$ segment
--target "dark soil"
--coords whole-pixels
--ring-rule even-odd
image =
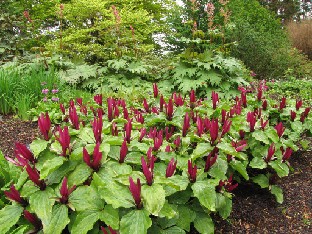
[[[292,155],[290,162],[294,170],[288,177],[278,180],[277,184],[282,187],[284,194],[284,204],[278,204],[273,196],[266,190],[252,184],[241,184],[234,193],[233,204],[233,210],[231,215],[226,221],[215,216],[216,233],[236,234],[241,233],[252,234],[257,233],[262,234],[266,233],[291,234],[312,234],[312,228],[312,151],[300,152]],[[38,130],[37,123],[29,122],[24,122],[5,115],[0,121],[0,149],[4,155],[10,156],[14,156],[14,143],[18,141],[28,145],[32,140],[38,136]]]

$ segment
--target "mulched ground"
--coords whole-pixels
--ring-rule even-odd
[[[282,187],[284,194],[284,203],[280,205],[270,193],[252,184],[247,184],[241,185],[236,189],[233,201],[233,210],[231,215],[228,220],[223,220],[217,217],[215,218],[216,228],[216,233],[219,234],[223,233],[230,234],[248,233],[252,234],[256,233],[263,234],[267,233],[290,234],[312,234],[312,228],[312,151],[294,154],[290,160],[290,162],[294,170],[289,176],[278,181],[277,184]],[[37,123],[27,122],[12,118],[11,116],[3,116],[0,120],[0,149],[5,155],[14,156],[14,143],[17,141],[28,144],[38,136],[38,132]]]

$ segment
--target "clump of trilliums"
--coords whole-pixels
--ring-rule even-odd
[[[97,95],[93,98],[94,103],[89,107],[88,102],[80,98],[70,100],[68,104],[60,103],[59,110],[62,115],[63,124],[53,127],[48,113],[41,113],[38,119],[38,125],[41,135],[41,141],[47,144],[47,149],[53,149],[55,157],[59,157],[67,163],[71,161],[73,156],[88,169],[87,179],[76,185],[68,186],[68,179],[70,175],[66,173],[59,178],[55,200],[75,212],[74,208],[70,201],[71,196],[82,186],[92,186],[97,183],[93,175],[109,175],[106,163],[112,163],[117,169],[131,168],[133,173],[120,176],[116,175],[116,182],[125,189],[133,197],[132,205],[134,209],[146,211],[149,207],[145,205],[148,198],[144,197],[147,191],[163,184],[175,183],[178,178],[182,178],[188,183],[187,188],[194,189],[204,185],[211,179],[215,179],[213,189],[204,188],[220,195],[229,198],[231,192],[238,187],[238,178],[254,158],[252,147],[262,147],[261,154],[257,155],[258,164],[263,168],[288,164],[293,151],[289,145],[284,143],[289,133],[289,123],[294,122],[305,124],[311,108],[302,108],[302,100],[297,100],[295,106],[288,109],[290,104],[284,97],[275,105],[265,98],[264,93],[266,88],[265,83],[261,83],[259,87],[255,90],[256,94],[253,98],[248,94],[254,91],[240,87],[241,93],[233,99],[232,105],[223,105],[220,101],[219,94],[213,91],[207,99],[197,99],[194,90],[190,91],[189,98],[176,93],[168,97],[164,97],[159,91],[157,85],[153,84],[153,95],[152,99],[145,98],[136,105],[128,107],[125,100],[109,97],[103,100],[103,95]],[[42,164],[40,154],[35,156],[28,146],[20,143],[15,143],[15,157],[5,157],[9,161],[27,172],[29,180],[42,191],[46,192],[49,185],[49,179],[42,179]],[[13,184],[4,195],[24,208],[24,216],[34,227],[37,231],[43,228],[42,222],[35,213],[31,213],[27,210],[30,200],[20,194]],[[108,224],[99,227],[103,233],[118,233]],[[77,135],[84,131],[87,127],[88,139],[79,141]],[[115,148],[108,155],[100,150],[108,145]],[[283,117],[271,118],[270,112]],[[200,201],[199,197],[190,197]],[[226,171],[220,172],[223,166]],[[289,122],[285,120],[288,114]],[[52,147],[58,146],[57,151]],[[193,191],[194,196],[198,191]]]

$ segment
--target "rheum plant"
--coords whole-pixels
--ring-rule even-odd
[[[8,184],[4,190],[8,203],[0,212],[0,233],[26,233],[31,232],[52,234],[71,233],[139,233],[180,233],[193,232],[195,228],[200,233],[214,233],[214,225],[211,215],[218,215],[225,219],[229,216],[232,208],[232,194],[236,189],[240,189],[240,184],[250,180],[267,189],[275,196],[280,204],[283,200],[282,191],[271,178],[288,176],[289,170],[289,158],[298,148],[296,144],[304,133],[312,132],[312,122],[309,108],[304,108],[302,102],[283,99],[277,102],[265,97],[265,89],[262,85],[256,91],[240,88],[241,94],[231,101],[220,99],[215,91],[205,99],[198,99],[191,90],[189,99],[175,93],[165,98],[154,83],[154,95],[136,103],[127,103],[122,99],[107,98],[105,103],[102,96],[98,95],[90,102],[81,99],[71,100],[68,105],[63,103],[58,110],[65,122],[53,127],[48,113],[41,114],[38,121],[41,138],[30,143],[30,149],[20,143],[16,143],[15,155],[6,159],[20,169],[20,176],[15,184]],[[252,177],[247,173],[252,171]]]

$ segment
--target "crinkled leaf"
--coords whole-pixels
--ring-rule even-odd
[[[94,137],[93,130],[91,128],[85,127],[81,129],[78,135],[79,138],[85,142],[90,144],[95,143],[95,139]]]
[[[43,230],[45,234],[61,234],[62,232],[70,221],[68,217],[68,207],[67,209],[66,205],[61,205],[57,204],[59,205],[54,206],[52,211],[52,215],[50,219],[43,222]]]
[[[44,222],[50,219],[52,214],[52,208],[55,202],[55,198],[56,196],[52,188],[48,187],[46,189],[42,191],[40,190],[32,194],[29,199],[29,203],[31,208],[42,221]]]
[[[152,221],[150,217],[149,216],[149,212],[143,209],[141,210],[133,210],[128,213],[121,218],[120,225],[120,234],[145,234],[147,233],[147,229],[152,226]]]
[[[253,168],[263,169],[267,167],[267,163],[265,162],[263,158],[255,157],[251,160],[251,161],[249,165],[250,166]]]
[[[142,190],[141,195],[143,199],[144,208],[148,211],[153,215],[158,216],[158,214],[162,208],[165,203],[165,191],[161,185],[157,184],[152,184],[152,186],[150,186],[146,185],[142,186]]]
[[[98,221],[100,214],[100,212],[98,211],[90,210],[86,210],[82,212],[75,213],[70,217],[71,221],[69,227],[70,232],[73,233],[85,234],[90,230],[93,228],[94,224]]]
[[[33,182],[29,180],[29,181],[26,182],[23,186],[20,193],[22,194],[20,195],[24,197],[28,197],[30,196],[36,192],[40,190],[39,189],[37,186],[35,186]]]
[[[59,156],[58,156],[54,158],[45,162],[42,167],[40,171],[40,179],[44,179],[50,174],[57,169],[63,164],[66,159],[66,158]]]
[[[208,143],[199,143],[196,147],[191,156],[192,159],[194,160],[201,157],[205,156],[214,148]]]
[[[227,178],[225,174],[226,174],[228,167],[228,163],[224,160],[219,157],[218,156],[217,160],[211,168],[209,169],[208,174],[213,177],[221,180],[225,180]]]
[[[205,213],[197,212],[196,214],[196,218],[194,221],[194,225],[196,229],[199,233],[206,234],[213,234],[214,232],[214,224],[209,214]]]
[[[235,149],[230,143],[226,142],[220,142],[222,143],[218,143],[217,147],[218,147],[220,151],[224,152],[226,154],[233,155],[237,155],[237,151]]]
[[[68,182],[69,186],[77,185],[75,186],[77,186],[81,184],[86,181],[91,174],[92,173],[92,169],[87,165],[83,162],[84,163],[79,164],[75,169],[68,177]]]
[[[11,204],[13,205],[8,205],[4,207],[4,208],[0,210],[0,233],[7,233],[11,227],[17,223],[23,211],[23,207],[20,206],[16,204]]]
[[[281,204],[283,203],[283,192],[281,188],[275,185],[272,185],[271,188],[271,193],[276,197],[276,201]]]
[[[69,199],[69,203],[74,207],[76,211],[96,210],[100,210],[104,208],[104,203],[100,198],[99,194],[97,192],[93,187],[89,186],[81,186],[77,188],[76,188],[70,196]]]
[[[99,217],[101,221],[105,222],[106,225],[110,226],[114,229],[116,230],[119,229],[119,214],[118,209],[114,209],[111,205],[106,205],[103,211],[100,212],[100,217]]]
[[[216,198],[216,194],[215,187],[207,182],[208,181],[197,181],[192,185],[192,189],[194,193],[194,196],[197,197],[201,205],[211,211],[215,211],[216,209],[215,204]]]
[[[230,162],[230,166],[235,170],[239,172],[244,178],[245,180],[249,180],[249,177],[247,172],[246,167],[243,163],[237,160],[234,160]]]
[[[269,187],[269,179],[266,175],[262,174],[260,174],[254,177],[252,177],[253,182],[257,184],[262,188],[265,188]]]
[[[259,141],[260,141],[266,144],[270,144],[270,140],[269,142],[268,137],[262,130],[257,130],[252,133],[252,137]]]
[[[47,147],[49,142],[41,139],[37,139],[35,140],[30,144],[30,148],[35,157],[38,157],[40,153],[44,151]]]
[[[273,161],[269,162],[269,165],[276,171],[278,176],[281,177],[283,177],[288,176],[289,172],[289,170],[288,166],[284,163],[278,160]]]

